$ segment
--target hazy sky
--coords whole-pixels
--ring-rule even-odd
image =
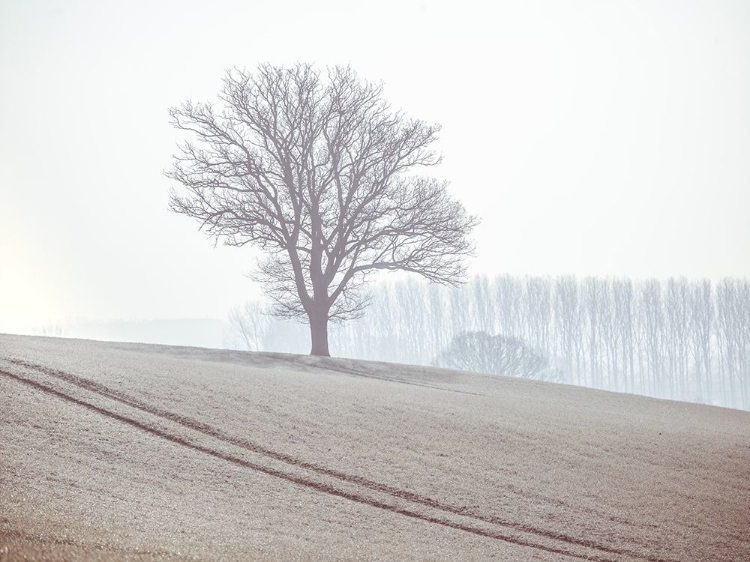
[[[387,98],[410,115],[444,125],[439,146],[446,160],[430,173],[451,182],[453,193],[484,221],[477,230],[478,254],[469,271],[489,273],[712,277],[750,275],[750,2],[708,1],[475,2],[167,1],[152,2],[0,0],[0,331],[22,331],[38,325],[83,320],[225,317],[228,309],[260,293],[243,274],[251,269],[256,254],[246,249],[213,247],[191,219],[167,211],[170,181],[161,174],[170,164],[177,136],[168,123],[167,108],[189,97],[196,101],[214,99],[226,68],[304,61],[323,66],[349,62],[365,79],[385,81]]]

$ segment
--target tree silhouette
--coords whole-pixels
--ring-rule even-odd
[[[433,361],[434,366],[453,368],[483,373],[533,378],[539,375],[548,365],[548,361],[541,351],[533,348],[517,338],[511,336],[497,335],[493,336],[485,332],[462,332],[454,337],[450,343]]]
[[[266,252],[254,275],[273,302],[275,315],[306,319],[310,325],[313,355],[329,355],[328,322],[360,317],[368,302],[366,283],[368,275],[377,270],[400,270],[415,273],[435,283],[456,284],[465,274],[464,258],[474,249],[467,235],[478,221],[447,193],[446,183],[414,174],[414,168],[436,166],[442,159],[430,148],[440,128],[393,111],[382,97],[382,86],[362,81],[350,67],[331,68],[324,77],[308,63],[289,68],[261,65],[255,73],[235,69],[227,73],[219,96],[224,106],[218,111],[209,103],[194,104],[188,101],[170,111],[172,125],[194,138],[180,145],[169,176],[184,187],[172,193],[170,209],[199,220],[202,230],[232,246],[255,245]]]

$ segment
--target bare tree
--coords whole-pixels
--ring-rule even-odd
[[[601,317],[603,300],[602,293],[605,286],[604,281],[596,277],[588,277],[583,280],[581,289],[582,299],[588,335],[589,376],[591,377],[591,386],[596,388],[602,386],[602,375],[601,358],[603,354],[603,341]]]
[[[716,287],[716,337],[718,352],[718,362],[720,381],[723,386],[724,403],[734,407],[750,408],[750,282],[746,279],[722,279]]]
[[[666,336],[665,335],[664,316],[662,298],[662,287],[658,280],[650,279],[643,282],[640,287],[643,319],[643,328],[645,332],[646,352],[646,364],[651,385],[650,396],[664,397],[666,389],[671,382],[671,374],[664,369],[665,362],[664,353]]]
[[[271,306],[265,303],[249,301],[242,307],[235,307],[229,312],[224,337],[224,345],[231,349],[239,349],[251,351],[271,351],[289,353],[303,353],[309,342],[303,326],[286,318],[278,318],[273,316]]]
[[[525,282],[525,301],[526,309],[525,313],[528,331],[525,338],[535,347],[541,349],[549,349],[549,337],[551,318],[551,283],[549,278],[543,277],[526,277]]]
[[[712,337],[715,325],[714,318],[714,302],[712,298],[712,286],[710,280],[703,280],[693,284],[691,288],[690,323],[690,332],[692,345],[691,349],[695,367],[696,383],[696,397],[698,401],[711,401],[713,397],[712,384],[712,362],[713,354]]]
[[[255,73],[235,69],[227,73],[219,96],[224,106],[219,112],[212,104],[186,102],[170,111],[172,125],[196,139],[181,145],[168,176],[184,186],[186,194],[172,193],[171,209],[196,219],[209,235],[232,246],[255,245],[267,253],[255,276],[273,302],[275,314],[309,321],[313,355],[329,355],[328,322],[359,317],[368,303],[365,285],[367,275],[377,270],[411,271],[433,282],[455,284],[465,275],[464,258],[474,250],[467,236],[478,221],[448,194],[446,183],[413,174],[415,168],[437,165],[441,159],[431,147],[441,127],[410,118],[391,108],[382,97],[382,86],[362,81],[349,67],[334,67],[324,76],[307,63],[288,68],[261,65]]]
[[[521,337],[522,333],[522,319],[523,315],[521,308],[524,292],[522,281],[518,278],[507,275],[496,278],[495,287],[496,287],[495,296],[499,303],[498,308],[500,318],[499,322],[502,333],[513,336]]]
[[[619,350],[621,333],[619,329],[613,280],[605,278],[602,282],[600,297],[599,316],[602,354],[606,360],[603,364],[603,369],[606,374],[606,382],[603,388],[618,390],[619,380],[618,372],[619,364]]]
[[[635,387],[634,376],[634,324],[633,315],[634,297],[632,281],[628,279],[617,279],[612,281],[612,295],[614,300],[615,320],[616,327],[621,345],[622,368],[623,378],[622,384],[624,389],[629,389],[632,393]]]
[[[266,314],[265,308],[261,303],[249,301],[242,307],[237,306],[230,310],[228,317],[228,327],[226,331],[224,344],[231,349],[240,349],[252,351],[264,351],[262,343],[269,329],[269,319]]]
[[[548,361],[541,351],[533,348],[515,337],[499,335],[492,336],[484,332],[462,332],[453,338],[450,344],[433,360],[433,365],[437,366],[467,370],[482,373],[533,378],[540,376],[548,365]]]
[[[559,343],[564,363],[564,367],[569,382],[573,382],[573,373],[576,373],[576,383],[581,384],[581,375],[582,337],[580,333],[581,325],[578,297],[578,281],[574,278],[569,276],[556,278],[554,295],[555,327],[558,334]],[[574,356],[576,360],[576,369],[572,368]]]

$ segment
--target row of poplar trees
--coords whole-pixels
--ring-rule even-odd
[[[408,280],[374,285],[372,303],[364,317],[331,330],[331,351],[336,356],[430,365],[459,333],[471,331],[515,337],[541,352],[548,359],[548,368],[540,375],[545,379],[595,388],[750,409],[750,282],[746,279],[725,279],[720,281],[676,279],[635,281],[620,278],[522,277],[504,275],[493,278],[479,276],[457,289]],[[236,347],[305,353],[305,328],[278,321],[262,320],[258,307],[251,306],[230,316]],[[255,330],[254,335],[237,345],[241,321]]]

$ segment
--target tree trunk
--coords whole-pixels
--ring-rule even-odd
[[[328,340],[328,311],[317,310],[309,313],[310,328],[311,334],[311,350],[310,355],[317,356],[330,356]]]

